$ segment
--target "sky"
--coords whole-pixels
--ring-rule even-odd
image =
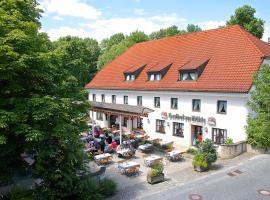
[[[100,42],[103,39],[120,32],[128,34],[136,30],[144,31],[147,34],[172,25],[176,25],[181,29],[185,29],[188,24],[194,24],[198,25],[204,30],[215,28],[225,24],[226,20],[234,13],[235,9],[246,4],[250,5],[256,9],[256,17],[262,18],[265,22],[265,32],[263,38],[266,42],[270,34],[270,16],[269,14],[270,0],[225,0],[221,1],[215,0],[37,0],[44,12],[41,19],[42,25],[42,31],[47,32],[51,39],[54,40],[67,35],[78,36],[83,38],[88,37],[96,39]]]

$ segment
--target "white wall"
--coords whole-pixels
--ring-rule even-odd
[[[159,137],[169,141],[173,140],[176,145],[178,144],[188,146],[191,144],[191,124],[197,125],[201,125],[207,128],[208,132],[204,131],[203,136],[205,138],[212,138],[212,128],[207,124],[187,122],[184,122],[184,138],[177,137],[172,135],[173,129],[172,124],[173,120],[168,119],[166,121],[166,125],[165,134],[155,132],[156,119],[161,119],[161,112],[190,116],[197,116],[205,118],[207,122],[208,117],[214,117],[216,120],[216,128],[227,129],[227,136],[231,138],[236,142],[246,139],[245,129],[246,123],[246,119],[248,112],[246,104],[248,98],[248,94],[213,93],[201,92],[184,92],[150,91],[139,91],[117,90],[89,90],[89,100],[92,100],[92,93],[96,94],[96,101],[101,101],[101,94],[105,94],[105,102],[110,103],[112,102],[111,96],[116,94],[116,104],[123,104],[123,96],[128,95],[128,105],[137,105],[137,96],[142,96],[142,100],[143,106],[156,110],[148,116],[150,122],[149,124],[147,118],[143,118],[143,126],[145,131],[152,137]],[[227,100],[227,114],[217,114],[217,100]],[[201,99],[201,112],[192,112],[192,99]],[[172,110],[170,104],[171,98],[178,98],[178,110]],[[160,97],[160,108],[154,108],[154,97]],[[101,122],[97,121],[101,126],[107,126],[106,121]],[[174,120],[176,122],[182,122],[180,120]],[[96,119],[96,115],[94,113],[94,119]]]

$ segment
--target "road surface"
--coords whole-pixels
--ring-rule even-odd
[[[156,194],[153,194],[143,198],[149,200],[187,200],[191,199],[202,200],[270,200],[270,154],[262,154],[264,155],[259,155],[253,158],[228,169],[218,171],[217,173],[189,182],[181,186],[177,186],[161,192]]]

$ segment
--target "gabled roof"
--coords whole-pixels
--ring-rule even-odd
[[[222,28],[188,34],[156,40],[135,44],[125,52],[100,70],[91,82],[86,85],[86,88],[92,89],[116,89],[139,90],[153,90],[200,91],[227,92],[248,92],[252,84],[253,75],[259,68],[263,57],[270,57],[270,46],[249,33],[239,26],[235,25]],[[211,58],[197,81],[182,82],[178,81],[180,68],[185,65],[190,58]],[[151,67],[150,63],[173,63],[162,79],[158,82],[147,81],[147,74]],[[123,82],[124,76],[123,72],[130,66],[131,67],[145,62],[146,65],[134,82]]]

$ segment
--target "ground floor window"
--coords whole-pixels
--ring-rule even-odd
[[[156,122],[156,132],[163,133],[165,133],[165,120],[161,120],[157,119]]]
[[[96,112],[96,119],[99,120],[103,120],[103,113],[99,112]]]
[[[216,144],[223,144],[227,138],[227,130],[225,129],[213,128],[212,131],[212,141]]]
[[[137,118],[137,128],[141,128],[142,130],[143,126],[143,119],[141,118]]]
[[[173,122],[173,136],[184,137],[184,133],[183,135],[184,131],[184,123],[181,123]]]

